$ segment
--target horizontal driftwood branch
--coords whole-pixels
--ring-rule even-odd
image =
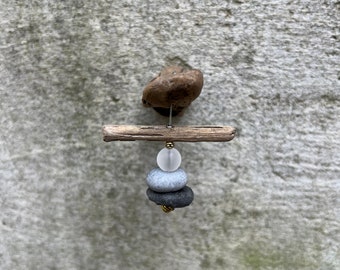
[[[117,141],[133,141],[137,140],[154,141],[161,141],[204,142],[202,141],[211,142],[218,142],[229,141],[233,139],[236,131],[235,128],[228,126],[177,126],[169,128],[165,126],[148,126],[126,125],[105,125],[102,129],[104,142]]]

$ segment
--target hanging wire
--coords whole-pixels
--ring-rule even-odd
[[[171,104],[169,112],[169,121],[167,127],[168,128],[172,128],[173,127],[172,124],[172,113],[173,105]]]
[[[167,128],[171,128],[173,127],[172,124],[172,113],[173,105],[171,104],[169,111],[169,119],[168,123]],[[172,212],[175,208],[171,207],[172,206],[161,205],[161,210],[162,208],[163,212],[168,213]],[[172,142],[166,142],[166,148],[171,149],[174,147],[174,143]]]

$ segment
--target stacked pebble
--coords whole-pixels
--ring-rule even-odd
[[[147,177],[147,184],[148,186],[147,195],[149,199],[159,205],[162,205],[162,209],[166,212],[177,208],[188,206],[193,200],[194,194],[190,187],[186,186],[187,180],[187,176],[184,170],[180,169],[181,161],[181,156],[178,150],[174,148],[173,143],[167,143],[165,148],[160,151],[157,156],[157,163],[159,167],[150,171]]]

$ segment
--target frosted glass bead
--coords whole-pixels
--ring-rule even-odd
[[[146,179],[148,185],[150,189],[156,192],[173,192],[181,189],[186,185],[187,181],[187,176],[183,169],[179,169],[173,172],[166,172],[158,168],[151,170]]]
[[[170,149],[166,148],[164,148],[158,153],[157,158],[157,163],[160,169],[164,170],[162,171],[170,172],[175,171],[180,167],[181,163],[181,155],[178,150],[174,148]]]

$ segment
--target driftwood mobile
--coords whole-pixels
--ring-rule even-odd
[[[145,179],[148,186],[147,195],[150,200],[161,206],[162,210],[167,213],[172,211],[176,208],[186,207],[192,203],[194,196],[192,189],[187,186],[187,176],[184,170],[180,168],[181,162],[181,156],[178,150],[174,147],[176,142],[224,142],[232,140],[235,136],[235,128],[228,126],[172,126],[172,117],[183,114],[183,112],[191,103],[195,99],[200,95],[203,85],[203,75],[201,71],[196,69],[189,70],[176,66],[171,66],[163,69],[158,76],[150,81],[143,91],[142,101],[144,106],[153,108],[162,115],[169,115],[169,120],[167,125],[161,126],[115,125],[105,125],[102,129],[104,142],[117,141],[133,141],[137,140],[154,141],[165,141],[165,147],[157,154],[157,164],[159,168],[152,169]]]

